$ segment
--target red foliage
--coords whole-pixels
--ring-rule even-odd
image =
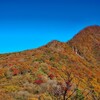
[[[18,75],[19,74],[19,70],[15,68],[12,68],[13,74],[14,75]]]
[[[53,79],[54,77],[53,73],[52,75],[51,73],[49,76],[50,79]]]
[[[11,67],[14,65],[10,64],[8,65]]]
[[[36,80],[33,82],[39,85],[44,82],[42,81],[44,80],[42,80],[38,79],[40,80]]]
[[[67,81],[66,84],[66,89],[67,91],[70,90],[70,89],[72,85],[70,81]]]
[[[70,81],[68,81],[67,80],[66,85],[70,85]]]

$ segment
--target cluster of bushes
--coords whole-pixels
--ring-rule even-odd
[[[21,77],[20,81],[23,81],[20,86],[20,84],[19,82],[18,84],[19,86],[15,85],[11,85],[12,83],[9,85],[3,87],[4,91],[11,94],[15,100],[32,100],[30,99],[34,100],[34,98],[37,98],[37,100],[66,100],[70,99],[74,100],[85,100],[87,98],[88,100],[88,95],[91,95],[92,98],[99,98],[95,92],[96,91],[90,90],[89,89],[87,93],[84,92],[86,91],[80,89],[80,87],[76,84],[74,87],[73,84],[74,84],[73,79],[75,77],[72,77],[71,73],[66,73],[68,74],[63,73],[68,77],[65,77],[65,81],[63,77],[62,76],[62,80],[57,79],[56,74],[52,72],[50,73],[48,68],[46,63],[41,63],[41,67],[39,68],[37,72],[34,72],[35,74],[30,73],[26,73],[22,75],[20,68],[21,67],[11,67],[8,71],[7,69],[3,75],[5,75],[7,79],[11,79],[13,75],[17,77],[13,77],[13,82],[15,78],[16,79],[18,80],[21,75]],[[0,71],[1,75],[3,74]],[[54,70],[53,67],[52,69]],[[56,70],[55,72],[57,73]]]

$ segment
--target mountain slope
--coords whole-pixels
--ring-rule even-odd
[[[90,92],[91,90],[90,86],[94,90],[97,95],[95,98],[98,96],[99,98],[100,88],[100,65],[99,61],[100,57],[100,26],[91,26],[86,28],[80,32],[71,40],[66,43],[60,42],[55,40],[51,42],[44,46],[34,50],[30,50],[21,52],[8,54],[0,55],[0,93],[3,93],[0,97],[0,99],[4,100],[2,97],[4,96],[8,98],[8,96],[11,100],[27,100],[29,96],[31,98],[36,98],[32,100],[35,100],[41,97],[41,94],[45,96],[49,93],[49,99],[52,100],[56,100],[54,99],[50,99],[52,96],[52,98],[56,96],[53,95],[55,92],[52,93],[47,84],[47,82],[51,86],[51,81],[53,85],[56,84],[56,86],[62,86],[57,84],[63,84],[68,78],[68,75],[65,73],[71,73],[73,78],[72,85],[72,90],[67,94],[70,95],[74,88],[74,86],[77,86],[77,83],[80,81],[79,87],[78,88],[82,91],[86,90],[85,91],[81,96],[84,94],[85,95],[89,92],[89,95],[87,98],[92,100],[94,95],[94,94]],[[26,93],[26,95],[21,99],[22,95],[20,96],[20,92],[21,92],[21,94]],[[45,88],[43,88],[44,83],[46,87],[47,86],[45,91],[41,91]],[[72,96],[75,97],[75,94]],[[42,99],[40,100],[44,100],[46,99]],[[55,77],[54,78],[54,79],[51,78]]]
[[[99,53],[100,47],[100,26],[92,26],[88,27],[81,31],[70,41],[68,43],[72,48],[73,46],[74,51],[76,49],[77,52],[82,56],[89,62],[94,64],[95,63],[99,68],[100,62],[99,64],[100,56],[100,51]]]

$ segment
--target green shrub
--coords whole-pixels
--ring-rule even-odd
[[[84,96],[81,91],[82,90],[76,89],[76,94],[74,98],[76,98],[78,100],[84,100]]]

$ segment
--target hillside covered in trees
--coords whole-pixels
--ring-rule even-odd
[[[13,53],[7,54],[0,54],[0,100],[100,100],[100,26],[91,26],[87,27],[81,31],[74,37],[70,41],[66,42],[60,42],[56,40],[50,42],[46,45],[36,49],[32,50],[28,50],[20,52]]]

